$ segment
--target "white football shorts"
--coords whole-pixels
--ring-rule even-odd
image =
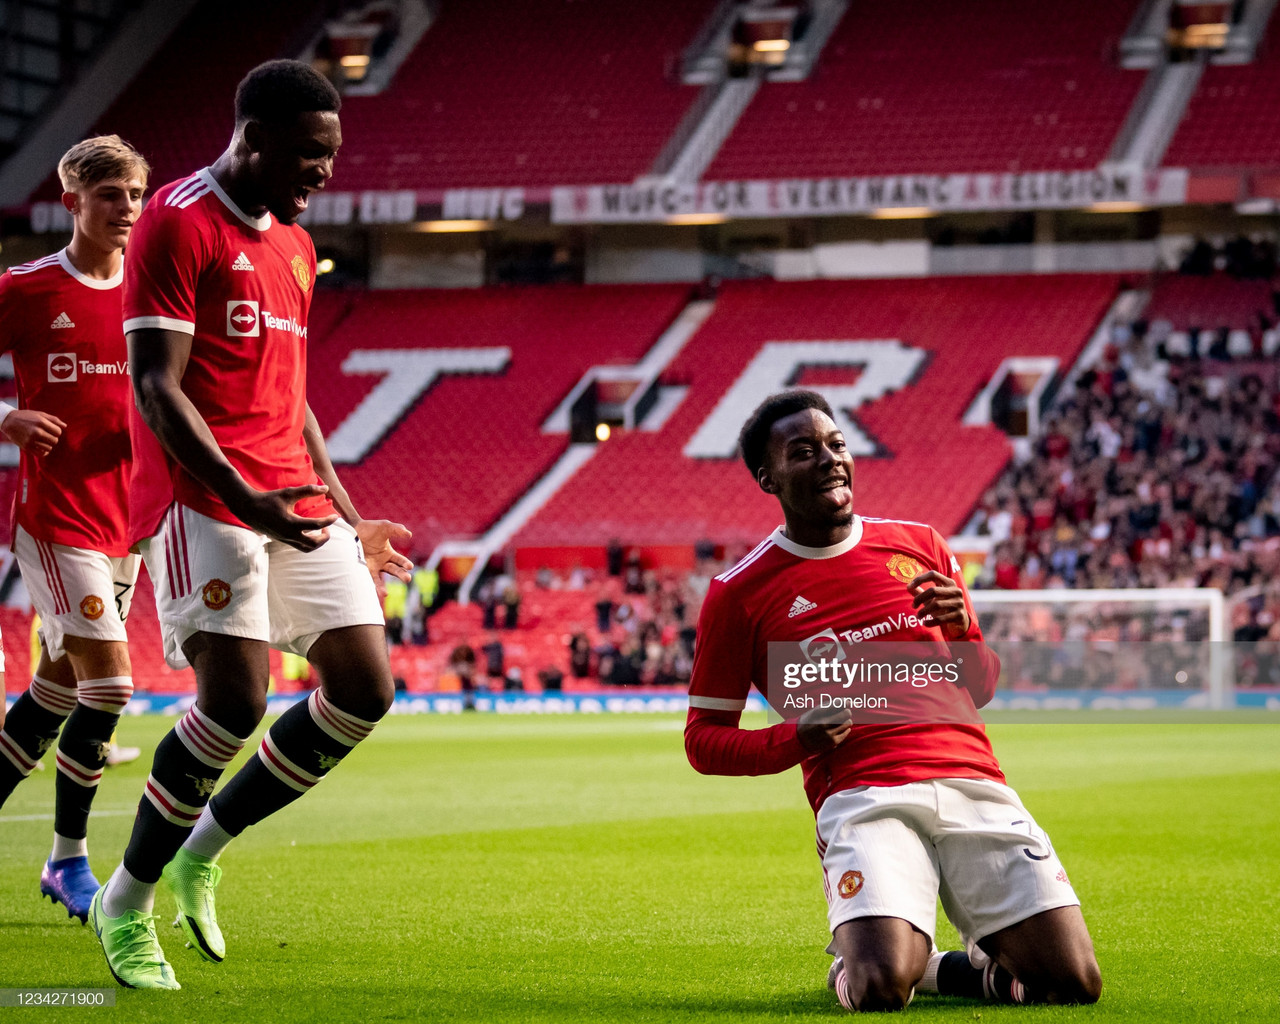
[[[220,522],[175,503],[166,514],[159,531],[139,546],[153,581],[167,664],[176,669],[190,667],[181,645],[198,631],[265,641],[278,649],[305,657],[318,636],[330,630],[358,625],[384,625],[384,618],[376,588],[366,567],[362,546],[354,528],[341,519],[329,527],[330,539],[315,551],[303,552],[244,527]]]
[[[14,547],[22,577],[41,622],[40,632],[50,659],[57,660],[65,654],[64,639],[67,635],[96,640],[127,642],[126,622],[131,605],[140,565],[139,555],[113,557],[97,551],[37,540],[20,526],[15,530]]]
[[[1080,904],[1046,833],[1033,820],[1012,788],[987,779],[937,779],[889,787],[862,786],[832,794],[822,805],[817,818],[818,848],[822,862],[830,928],[861,917],[886,916],[904,919],[934,941],[938,895],[946,913],[959,932],[972,959],[980,964],[984,958],[976,943],[991,934],[1046,910]]]

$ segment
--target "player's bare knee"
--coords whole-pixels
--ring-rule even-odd
[[[236,737],[248,737],[254,732],[266,714],[267,700],[265,693],[242,694],[236,701],[200,700],[197,703],[200,709],[210,720]]]
[[[359,679],[340,680],[333,684],[326,681],[325,696],[340,710],[365,722],[376,722],[386,715],[394,701],[394,682],[389,674],[376,673]]]
[[[1055,981],[1055,1002],[1067,1004],[1092,1004],[1099,1000],[1102,989],[1101,973],[1095,959],[1091,958],[1073,966],[1071,970]]]

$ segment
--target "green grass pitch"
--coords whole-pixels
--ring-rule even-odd
[[[169,926],[171,905],[163,885],[157,903],[162,941],[184,987],[181,993],[118,992],[116,1009],[0,1009],[0,1021],[72,1019],[91,1021],[672,1021],[829,1020],[844,1014],[825,988],[825,921],[812,821],[796,771],[774,778],[728,779],[698,777],[685,762],[677,717],[620,715],[542,718],[417,716],[391,718],[311,795],[241,837],[225,856],[219,906],[229,957],[220,967],[201,963]],[[1105,978],[1102,1003],[1087,1008],[1013,1008],[920,996],[902,1019],[917,1021],[1277,1022],[1280,1010],[1280,724],[993,725],[991,735],[1011,782],[1052,837],[1083,900]],[[21,785],[0,815],[0,987],[104,987],[112,984],[93,936],[37,895],[38,869],[48,850],[54,774],[50,769]],[[126,719],[121,739],[144,748],[144,760],[106,774],[90,836],[93,866],[104,878],[120,857],[154,745],[173,719]],[[938,944],[955,945],[955,933],[943,926]]]

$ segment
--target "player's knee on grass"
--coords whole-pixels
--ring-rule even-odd
[[[903,1009],[910,1001],[914,987],[923,974],[928,962],[929,939],[904,919],[888,917],[859,918],[839,925],[833,935],[835,949],[843,959],[850,1000],[859,1011],[889,1011]]]
[[[862,964],[853,973],[848,973],[851,1000],[860,1012],[873,1012],[894,1011],[904,1009],[911,998],[913,989],[919,974],[904,961]]]
[[[993,957],[1022,984],[1030,1002],[1061,1004],[1094,1003],[1100,997],[1102,981],[1091,939],[1078,906],[1068,906],[1042,912],[982,940],[980,946],[988,955]]]
[[[1029,992],[1039,997],[1041,1001],[1056,1004],[1095,1004],[1100,997],[1102,986],[1101,973],[1095,958],[1089,955],[1071,958],[1040,972],[1023,972],[1027,977],[1019,975],[1018,979]]]

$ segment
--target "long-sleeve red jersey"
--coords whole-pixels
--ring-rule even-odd
[[[941,777],[1005,780],[975,710],[991,700],[999,673],[999,658],[985,646],[967,591],[964,595],[971,626],[961,640],[978,655],[964,671],[959,701],[973,703],[973,724],[910,723],[891,725],[855,725],[848,739],[837,748],[813,755],[798,741],[796,722],[788,721],[758,730],[741,730],[739,721],[751,686],[766,692],[769,642],[800,642],[827,631],[848,644],[879,641],[944,642],[942,630],[919,622],[906,584],[919,573],[934,569],[962,584],[959,566],[942,537],[926,524],[856,517],[848,540],[821,550],[797,545],[778,529],[735,566],[712,581],[699,621],[685,736],[686,751],[692,765],[703,774],[768,775],[802,764],[806,792],[815,812],[830,793],[861,785],[888,786]]]

